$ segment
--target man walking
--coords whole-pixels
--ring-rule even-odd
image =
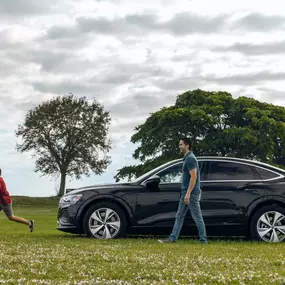
[[[30,232],[32,232],[34,229],[34,221],[32,220],[26,220],[20,217],[15,216],[13,215],[12,204],[12,200],[8,191],[7,190],[6,185],[3,178],[1,177],[2,173],[2,171],[0,168],[0,212],[2,209],[5,213],[8,219],[12,221],[24,224],[28,226]]]
[[[189,208],[190,209],[191,215],[197,227],[200,240],[200,242],[204,244],[207,243],[206,231],[204,222],[201,211],[200,204],[201,193],[200,184],[200,173],[198,161],[193,153],[192,148],[192,143],[191,139],[187,138],[182,138],[179,143],[179,148],[184,156],[183,160],[182,179],[182,183],[180,199],[177,212],[174,226],[171,234],[168,239],[164,240],[157,240],[161,243],[174,242],[178,239],[181,229],[183,225],[185,216]]]

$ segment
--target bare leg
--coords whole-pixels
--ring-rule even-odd
[[[29,225],[29,221],[24,219],[20,217],[14,216],[8,216],[8,218],[11,222],[12,221],[20,223],[27,225]]]

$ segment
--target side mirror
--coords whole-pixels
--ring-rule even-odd
[[[159,190],[159,186],[158,186],[161,180],[159,176],[155,175],[156,176],[153,176],[145,181],[145,183],[146,187],[152,190]]]

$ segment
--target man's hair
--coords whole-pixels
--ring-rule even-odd
[[[2,175],[2,171],[0,167],[0,177]]]
[[[179,139],[183,141],[185,145],[189,145],[189,150],[191,150],[193,145],[193,142],[190,138],[186,137],[182,137],[184,138]]]

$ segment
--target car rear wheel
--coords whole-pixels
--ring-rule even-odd
[[[96,204],[89,209],[86,213],[83,220],[83,226],[85,234],[89,237],[100,239],[112,239],[121,237],[125,235],[126,227],[127,224],[126,217],[123,211],[120,207],[113,203],[107,202],[101,202]]]
[[[271,206],[266,206],[260,209],[256,212],[252,218],[250,226],[251,235],[254,240],[258,240],[273,243],[277,243],[285,240],[285,209],[277,205]]]

